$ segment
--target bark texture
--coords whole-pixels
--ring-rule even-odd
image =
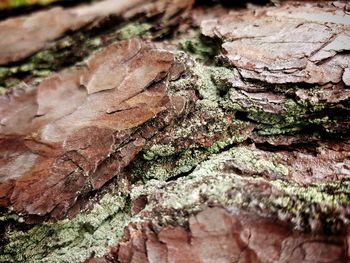
[[[94,55],[83,65],[46,78],[36,87],[15,88],[1,98],[2,130],[1,147],[4,158],[1,169],[1,205],[12,206],[15,211],[30,215],[44,215],[52,213],[60,217],[64,216],[63,210],[68,211],[80,195],[86,192],[99,189],[109,180],[120,172],[135,156],[141,149],[145,141],[181,113],[187,102],[185,95],[167,95],[164,78],[177,78],[184,68],[180,63],[176,63],[173,54],[146,46],[139,40],[135,39],[110,45]],[[152,119],[152,125],[144,123]],[[177,75],[169,75],[170,70]]]
[[[4,88],[0,97],[0,233],[0,262],[120,262],[124,263],[163,262],[350,262],[349,244],[350,158],[349,124],[350,102],[350,5],[345,2],[280,2],[240,5],[207,1],[126,1],[104,0],[86,4],[32,9],[31,14],[20,14],[0,21],[0,34],[8,37],[0,41],[0,85]]]
[[[297,234],[287,225],[250,214],[235,211],[229,212],[222,208],[209,208],[189,218],[189,228],[179,226],[166,228],[155,232],[154,227],[146,224],[132,224],[127,228],[122,241],[117,249],[112,249],[105,259],[91,259],[86,262],[199,262],[239,262],[243,263],[268,262],[347,262],[347,244],[345,235],[309,235]]]

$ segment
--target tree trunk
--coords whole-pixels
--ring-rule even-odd
[[[350,129],[350,6],[347,2],[258,1],[254,3],[178,0],[148,0],[140,1],[102,0],[76,4],[59,1],[45,7],[37,6],[3,11],[0,29],[0,144],[0,262],[221,262],[348,262],[350,255],[348,250],[350,209]],[[0,1],[0,7],[10,4]]]

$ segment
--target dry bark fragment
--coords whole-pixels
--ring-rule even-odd
[[[65,9],[57,7],[47,10],[36,12],[27,16],[22,16],[8,19],[0,23],[0,34],[5,36],[0,43],[1,50],[0,57],[0,64],[4,64],[22,59],[43,48],[48,43],[60,37],[68,30],[73,30],[81,27],[99,18],[113,14],[119,15],[127,9],[138,3],[138,1],[122,1],[106,0],[95,4]]]
[[[45,215],[52,213],[58,217],[63,216],[74,203],[77,197],[82,193],[98,189],[125,167],[141,149],[146,140],[154,134],[161,127],[172,120],[178,114],[176,102],[188,100],[183,96],[168,96],[166,90],[166,80],[172,67],[177,63],[172,53],[153,48],[135,39],[114,44],[97,53],[84,64],[49,77],[40,83],[38,87],[15,88],[1,97],[1,166],[1,206],[11,206],[18,212],[34,215]],[[161,116],[151,125],[144,124],[157,116]]]
[[[261,80],[270,83],[297,83],[301,82],[323,84],[341,82],[344,68],[348,67],[350,61],[348,54],[340,54],[350,49],[347,44],[350,40],[349,24],[350,16],[337,8],[319,8],[315,6],[311,9],[300,6],[288,8],[288,6],[279,8],[267,8],[254,11],[234,12],[219,19],[203,21],[202,26],[202,33],[207,36],[222,38],[224,55],[228,62],[236,67],[244,78]],[[334,15],[336,19],[332,19]]]
[[[347,240],[346,235],[317,235],[311,236],[292,230],[288,225],[276,221],[272,218],[264,218],[248,213],[236,211],[228,211],[219,207],[208,208],[189,219],[189,227],[164,227],[160,228],[147,222],[141,222],[132,224],[128,227],[124,238],[118,247],[113,248],[105,258],[93,259],[85,261],[90,263],[99,262],[120,262],[124,263],[135,262],[189,262],[193,263],[206,262],[220,262],[224,263],[237,262],[245,263],[261,262],[347,262]]]
[[[347,73],[350,63],[347,44],[350,40],[349,15],[341,8],[324,3],[319,6],[315,4],[304,5],[300,4],[289,4],[276,8],[259,8],[255,10],[236,11],[215,19],[203,20],[201,26],[202,33],[211,38],[218,38],[222,40],[222,52],[220,56],[224,62],[235,67],[230,75],[222,77],[226,89],[229,107],[242,113],[250,120],[258,123],[256,130],[263,134],[279,134],[302,131],[311,126],[318,126],[320,132],[336,134],[341,137],[347,137],[349,129],[347,117],[349,113],[348,101],[350,95],[347,82]]]
[[[113,0],[103,0],[105,1],[96,2],[92,4],[69,8],[64,9],[60,7],[56,7],[46,10],[33,13],[33,14],[10,18],[0,22],[0,35],[7,36],[0,40],[0,65],[5,64],[23,59],[42,49],[54,40],[62,36],[69,30],[76,30],[88,24],[111,15],[127,18],[142,13],[151,16],[165,13],[164,19],[170,18],[174,15],[190,7],[194,2],[190,0],[168,1],[148,1],[145,7],[144,1],[136,0],[129,1]]]

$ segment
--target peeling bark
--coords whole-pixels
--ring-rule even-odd
[[[192,1],[176,1],[173,3],[165,1],[144,3],[144,1],[136,0],[131,1],[105,0],[88,5],[84,5],[76,7],[63,9],[64,8],[53,8],[48,10],[36,12],[30,15],[6,19],[0,23],[0,34],[8,36],[0,41],[0,65],[21,60],[42,49],[52,41],[60,37],[69,30],[75,30],[103,18],[111,15],[129,18],[139,13],[150,13],[154,14],[165,12],[165,18],[170,17],[175,13],[191,6]]]
[[[32,215],[46,215],[51,213],[60,218],[65,215],[80,194],[100,188],[127,165],[141,149],[146,140],[154,135],[157,131],[182,112],[176,112],[178,105],[185,104],[188,99],[184,96],[168,96],[165,88],[167,79],[175,76],[168,76],[171,69],[177,66],[173,54],[150,47],[137,39],[116,43],[97,53],[84,64],[71,70],[67,70],[43,80],[38,87],[15,88],[1,98],[1,138],[3,162],[2,166],[1,205],[12,206],[16,212]],[[153,125],[145,123],[153,118]]]
[[[125,236],[118,247],[112,248],[110,253],[103,259],[93,259],[86,261],[90,263],[97,262],[225,262],[306,262],[347,262],[347,244],[346,235],[318,235],[312,236],[294,233],[291,228],[283,224],[276,222],[247,213],[233,211],[229,212],[222,208],[207,208],[207,209],[190,218],[188,227],[181,226],[161,228],[145,223],[132,224],[126,229]]]
[[[0,260],[15,262],[291,262],[348,262],[350,182],[349,97],[349,54],[350,27],[349,4],[345,2],[302,2],[283,1],[263,6],[230,7],[225,3],[182,1],[147,1],[130,6],[132,2],[118,0],[119,7],[95,9],[94,5],[103,6],[113,0],[97,2],[90,5],[45,10],[2,21],[0,25],[39,16],[49,17],[52,12],[82,12],[81,21],[76,25],[79,16],[65,20],[66,28],[54,22],[60,31],[51,30],[55,37],[48,36],[46,26],[37,38],[26,34],[33,49],[29,52],[15,46],[14,54],[2,48],[4,63],[29,57],[25,60],[4,66],[6,73],[30,64],[40,68],[34,61],[43,52],[59,54],[67,30],[74,29],[76,35],[82,34],[81,42],[86,44],[90,35],[96,36],[100,42],[72,60],[74,66],[59,64],[59,71],[39,80],[34,70],[25,71],[32,75],[23,83],[6,91],[0,98],[0,204],[2,208],[0,219],[4,224],[0,241]],[[150,36],[133,33],[134,23],[147,23]],[[116,24],[106,31],[109,13],[122,18],[123,24]],[[67,54],[74,54],[78,41],[66,46]],[[15,30],[23,31],[23,23],[14,25]],[[132,31],[120,37],[125,28]],[[103,23],[90,27],[101,18]],[[19,35],[15,34],[13,38],[17,44]],[[45,49],[52,41],[54,48]],[[93,35],[94,28],[102,31]]]

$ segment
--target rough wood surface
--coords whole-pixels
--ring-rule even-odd
[[[170,15],[175,10],[187,7],[191,5],[191,1],[176,1],[173,3],[164,1],[160,4],[154,1],[150,1],[146,2],[138,0],[125,1],[115,0],[106,0],[102,1],[98,1],[92,4],[69,8],[64,9],[59,7],[53,8],[43,11],[34,12],[33,14],[10,18],[0,22],[0,34],[7,37],[2,38],[0,42],[0,65],[21,60],[42,49],[52,41],[60,37],[69,30],[75,30],[98,20],[112,15],[122,17],[127,17],[136,15],[138,11],[143,12],[154,12],[152,13],[166,12]],[[146,9],[143,5],[147,5]]]
[[[185,96],[166,95],[166,78],[177,78],[169,73],[172,69],[177,76],[181,73],[181,65],[176,63],[173,54],[150,47],[135,39],[114,44],[97,53],[81,66],[61,72],[44,80],[36,87],[15,88],[1,97],[1,153],[3,157],[1,169],[1,205],[12,206],[15,211],[30,215],[45,215],[49,213],[58,214],[59,218],[66,214],[61,210],[68,210],[82,193],[101,188],[105,183],[120,172],[135,156],[141,149],[144,142],[179,114],[188,100]],[[145,123],[152,119],[152,125]]]
[[[3,88],[0,97],[0,262],[151,262],[228,262],[349,262],[350,142],[350,72],[350,7],[347,2],[283,1],[265,2],[261,5],[211,1],[123,1],[105,0],[83,5],[41,8],[37,7],[29,14],[12,15],[0,22],[0,34],[10,36],[0,41],[0,84]]]

